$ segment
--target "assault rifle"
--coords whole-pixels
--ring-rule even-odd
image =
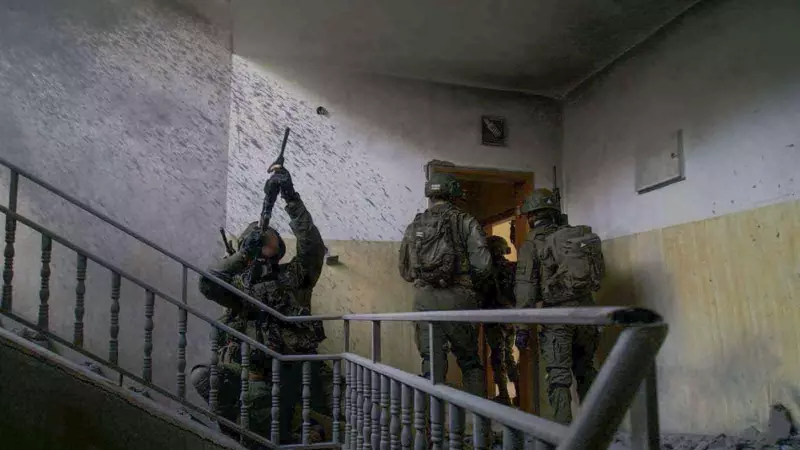
[[[259,229],[262,235],[268,230],[274,205],[277,199],[278,191],[268,191],[265,183],[265,195],[262,207],[261,215],[259,221]],[[268,167],[268,173],[283,167],[284,163],[284,154],[290,132],[290,128],[286,127],[279,155],[275,161]],[[250,280],[251,286],[259,278],[261,277],[265,267],[270,271],[271,265],[265,265],[266,261],[262,258],[258,258],[255,262],[250,275]]]

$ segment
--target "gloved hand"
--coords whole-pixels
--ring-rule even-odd
[[[261,257],[262,248],[264,244],[262,235],[259,229],[256,228],[249,233],[244,239],[241,245],[240,250],[248,260],[254,260]]]
[[[295,190],[293,185],[293,181],[289,172],[285,167],[281,167],[277,169],[276,168],[271,178],[274,178],[279,185],[282,196],[287,201],[295,198],[297,194]]]
[[[516,338],[515,343],[516,347],[520,350],[524,350],[528,348],[530,337],[530,331],[526,329],[518,329],[516,332]]]

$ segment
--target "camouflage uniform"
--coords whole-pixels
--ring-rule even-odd
[[[290,262],[278,265],[271,275],[259,278],[251,285],[249,281],[254,265],[248,263],[242,249],[211,267],[209,272],[241,289],[287,316],[310,315],[310,302],[312,291],[320,276],[324,260],[325,248],[320,233],[299,196],[295,193],[290,196],[284,195],[286,210],[291,220],[290,225],[297,240],[297,254]],[[200,282],[200,289],[205,297],[229,309],[222,321],[238,331],[282,354],[315,354],[320,342],[326,338],[321,321],[294,323],[282,322],[254,308],[211,280],[204,278]],[[250,379],[248,396],[250,429],[263,436],[270,436],[271,406],[271,390],[267,383],[271,378],[271,359],[262,352],[250,349]],[[241,365],[239,341],[221,332],[218,336],[220,362],[219,372],[219,413],[230,421],[238,420]],[[291,425],[295,406],[301,397],[302,362],[283,362],[281,366],[281,391],[280,395],[281,441],[286,443],[291,436]],[[323,414],[328,414],[330,405],[325,396],[322,378],[331,371],[323,362],[312,362],[312,409]],[[200,394],[207,400],[209,391],[208,370],[202,366],[192,371],[192,381]],[[241,236],[246,236],[259,225],[253,222]]]
[[[597,327],[569,325],[541,325],[539,335],[541,356],[545,363],[548,399],[554,411],[554,420],[567,425],[572,421],[570,389],[574,373],[580,400],[584,398],[597,374],[594,364],[594,356],[598,347],[599,333]],[[557,218],[560,212],[551,192],[546,189],[539,189],[534,192],[520,210],[524,213],[533,213],[537,216],[532,229],[519,251],[515,285],[516,302],[519,308],[531,308],[541,301],[545,307],[565,307],[594,306],[594,301],[591,292],[569,298],[562,298],[543,295],[542,288],[543,280],[553,275],[554,268],[553,255],[543,251],[543,245],[546,237],[559,229]]]
[[[462,251],[459,264],[464,270],[456,274],[452,285],[444,287],[430,285],[414,278],[409,271],[408,261],[415,244],[410,225],[406,231],[399,251],[401,276],[407,281],[413,282],[415,289],[413,309],[418,312],[444,310],[471,310],[479,308],[480,300],[473,281],[475,277],[486,276],[491,266],[491,259],[482,229],[474,218],[460,211],[448,201],[437,201],[428,211],[454,213],[451,225]],[[415,323],[416,343],[422,359],[423,376],[430,377],[430,363],[433,358],[437,383],[443,383],[447,358],[445,346],[448,342],[462,372],[462,383],[466,392],[485,397],[484,370],[478,352],[478,338],[477,327],[470,323],[457,323],[439,322],[434,324],[433,349],[431,353],[429,326],[425,323]],[[426,186],[426,195],[433,199],[428,193],[431,185],[446,186],[450,189],[446,198],[451,199],[461,194],[457,181],[450,175],[434,174]]]
[[[491,350],[490,361],[493,369],[494,383],[499,387],[499,394],[496,400],[505,404],[512,404],[508,391],[507,384],[508,380],[515,384],[518,394],[519,390],[519,376],[517,364],[513,357],[514,327],[510,324],[486,324],[484,328],[487,342]],[[516,263],[509,261],[504,256],[510,252],[509,244],[500,236],[489,236],[487,242],[492,256],[493,274],[483,290],[484,308],[487,309],[513,308],[515,304],[514,299],[514,279],[516,272]]]

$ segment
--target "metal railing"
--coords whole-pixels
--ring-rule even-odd
[[[590,449],[606,448],[630,408],[633,448],[658,449],[658,421],[655,382],[655,358],[668,330],[658,314],[641,309],[607,307],[374,314],[352,314],[340,316],[286,316],[157,245],[110,218],[17,167],[0,159],[11,171],[8,206],[0,206],[6,220],[1,313],[102,364],[124,376],[238,433],[242,440],[250,439],[268,448],[427,449],[430,441],[435,448],[463,449],[466,411],[472,414],[472,446],[476,449],[490,448],[488,433],[492,421],[503,425],[503,449],[527,448]],[[574,422],[568,427],[431,381],[439,367],[432,367],[430,380],[381,364],[381,323],[388,321],[426,322],[431,329],[441,322],[564,324],[625,327],[587,395]],[[20,176],[27,179],[93,215],[179,263],[182,267],[182,299],[177,299],[16,212]],[[215,281],[253,306],[284,322],[344,321],[344,352],[340,354],[284,355],[201,312],[187,303],[188,269]],[[42,235],[39,314],[35,324],[12,311],[16,224],[22,224]],[[72,339],[64,338],[49,331],[49,294],[51,249],[54,241],[77,253],[75,320]],[[111,271],[112,277],[108,358],[92,353],[83,347],[84,298],[87,260]],[[141,376],[120,367],[118,349],[120,283],[124,278],[144,290],[145,341]],[[186,398],[186,341],[188,313],[212,326],[209,409],[192,404]],[[156,297],[178,307],[178,370],[174,391],[152,383],[153,334]],[[249,349],[258,349],[271,357],[271,427],[268,438],[248,429]],[[218,413],[219,365],[216,333],[226,333],[240,342],[242,376],[238,418],[223,417]],[[330,442],[310,444],[311,361],[331,361],[333,366],[332,434]],[[302,364],[301,393],[302,430],[299,443],[281,445],[280,422],[279,405],[282,385],[293,380],[280,380],[282,364]],[[350,322],[372,322],[372,351],[369,359],[350,352]],[[446,427],[444,404],[448,403],[449,421]]]

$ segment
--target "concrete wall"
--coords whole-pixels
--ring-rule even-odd
[[[189,420],[116,386],[108,380],[87,371],[0,329],[0,358],[3,362],[0,378],[0,431],[3,448],[22,449],[82,450],[148,448],[158,449],[229,450],[242,449],[237,443]]]
[[[0,137],[0,155],[189,260],[205,265],[216,256],[217,227],[224,224],[230,90],[231,34],[223,0],[68,1],[48,0],[33,2],[9,1],[0,8]],[[180,296],[180,267],[24,180],[20,187],[19,211],[171,294]],[[39,299],[39,238],[20,226],[16,250],[14,311],[35,320]],[[71,337],[75,296],[75,255],[56,244],[53,255],[51,289],[51,329],[61,336]],[[89,264],[86,300],[86,346],[96,354],[107,355],[109,330],[110,274],[96,265]],[[120,362],[134,373],[141,373],[144,326],[144,291],[125,283],[121,301]],[[166,387],[174,386],[177,346],[177,309],[156,302],[154,365],[155,381]],[[190,321],[189,352],[191,364],[207,360],[208,330]],[[1,171],[0,198],[7,199],[7,172]]]
[[[702,432],[738,432],[748,426],[763,424],[771,402],[783,402],[797,410],[800,403],[796,301],[800,288],[800,227],[797,222],[798,174],[800,170],[800,74],[800,4],[790,0],[729,0],[707,2],[584,88],[565,105],[564,173],[567,208],[572,222],[591,224],[607,241],[605,245],[610,271],[600,299],[606,303],[633,303],[651,307],[664,314],[672,329],[659,360],[661,415],[665,431]],[[679,129],[684,130],[686,180],[642,196],[635,193],[635,150]]]
[[[551,102],[539,98],[387,78],[346,75],[271,66],[234,56],[234,72],[230,157],[228,175],[228,230],[237,233],[260,213],[267,166],[276,156],[285,126],[293,128],[286,152],[286,165],[331,250],[339,254],[342,265],[326,267],[314,296],[314,313],[410,311],[411,289],[397,274],[397,252],[404,227],[426,206],[423,190],[425,177],[424,165],[432,159],[447,160],[460,165],[496,167],[537,172],[537,182],[548,183],[560,139],[559,108]],[[409,325],[387,325],[384,353],[395,364],[407,370],[418,370],[418,357]],[[480,143],[480,119],[482,114],[506,116],[509,129],[508,148],[483,147]],[[353,340],[358,351],[368,349],[367,327],[353,328]],[[278,229],[288,236],[288,221],[279,202],[280,211],[273,220]],[[340,329],[330,328],[328,348],[339,348]],[[327,108],[329,116],[319,116],[315,111],[318,106]]]

